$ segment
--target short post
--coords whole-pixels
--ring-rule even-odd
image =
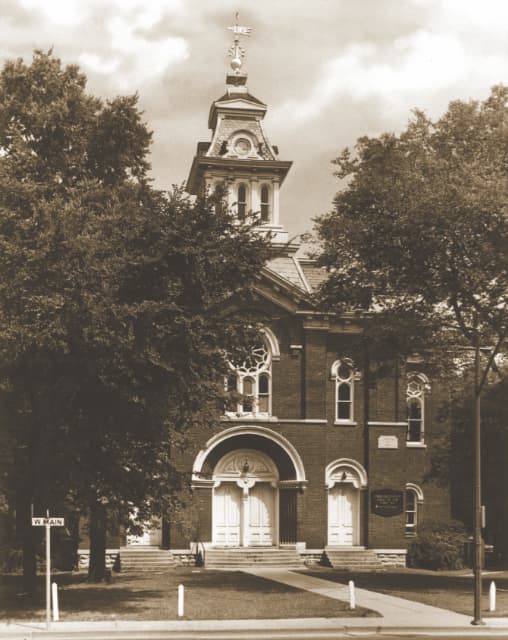
[[[493,613],[496,609],[496,586],[494,581],[491,581],[489,591],[489,611]]]
[[[178,587],[178,617],[183,617],[184,615],[184,587],[181,583]]]
[[[58,586],[56,582],[52,582],[52,601],[53,617],[53,621],[58,622],[59,620],[59,611],[58,590]]]
[[[349,588],[349,592],[350,608],[351,610],[355,609],[356,605],[355,598],[355,588],[354,581],[350,580],[348,584]]]

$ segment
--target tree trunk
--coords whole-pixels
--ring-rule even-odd
[[[37,545],[35,528],[31,526],[31,520],[24,523],[22,538],[23,562],[23,590],[25,593],[33,595],[36,590],[36,549]],[[28,508],[25,512],[27,515],[26,521],[30,518],[30,509]]]
[[[89,527],[90,545],[90,551],[88,575],[88,581],[95,582],[99,582],[104,580],[108,577],[106,569],[106,545],[107,523],[107,513],[105,507],[97,503],[93,503],[90,509],[90,523]]]
[[[22,583],[24,592],[33,595],[36,590],[36,556],[38,536],[39,528],[33,527],[31,521],[32,513],[30,493],[27,487],[22,485],[22,480],[17,487],[16,504],[16,532],[17,542],[21,545],[22,553],[22,564],[23,574]]]

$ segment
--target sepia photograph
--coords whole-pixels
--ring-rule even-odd
[[[0,0],[0,610],[0,639],[65,638],[214,639],[508,638],[508,345],[508,4],[499,0],[117,0]]]

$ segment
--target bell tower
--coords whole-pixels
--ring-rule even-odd
[[[273,246],[287,246],[288,235],[280,223],[280,188],[293,162],[279,160],[278,148],[270,143],[263,127],[263,121],[268,106],[250,94],[246,84],[248,76],[242,69],[245,50],[240,44],[240,36],[249,36],[252,28],[239,25],[237,21],[234,26],[228,27],[234,34],[234,39],[229,51],[231,68],[226,77],[226,93],[212,104],[209,115],[208,125],[212,132],[211,142],[199,142],[187,183],[187,192],[200,196],[207,189],[212,190],[221,184],[225,184],[228,195],[228,204],[241,221],[253,215],[259,222],[259,228],[270,234]]]

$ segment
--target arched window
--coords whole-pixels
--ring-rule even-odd
[[[417,531],[418,517],[418,505],[423,503],[423,493],[419,487],[411,483],[406,484],[405,497],[405,529],[406,535],[416,535]]]
[[[351,422],[354,418],[354,383],[355,373],[353,364],[348,358],[335,362],[332,368],[332,375],[335,381],[335,422]]]
[[[236,403],[235,399],[226,404],[226,415],[233,416],[271,416],[271,376],[272,352],[270,340],[263,334],[251,350],[249,355],[240,366],[230,365],[234,371],[227,381],[227,389],[229,393],[236,391],[236,395],[242,396]]]
[[[425,419],[425,393],[429,388],[428,378],[423,374],[411,371],[408,375],[407,394],[406,392],[408,426],[407,437],[408,442],[419,443],[424,443]]]
[[[266,185],[261,186],[260,201],[260,205],[261,221],[265,223],[270,222],[270,188]]]
[[[242,220],[245,219],[247,211],[247,187],[243,184],[238,185],[237,198],[237,208],[238,218]]]

